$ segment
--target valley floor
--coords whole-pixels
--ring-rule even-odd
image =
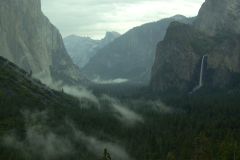
[[[28,77],[23,71],[14,69],[16,67],[10,65],[4,66],[0,64],[0,73],[0,159],[9,160],[43,159],[50,160],[72,159],[89,160],[99,159],[104,156],[102,151],[106,148],[113,160],[184,160],[188,159],[195,160],[223,160],[240,159],[240,98],[240,89],[236,89],[228,92],[214,92],[210,93],[203,89],[192,95],[154,95],[150,93],[146,86],[115,86],[111,85],[105,86],[88,86],[93,93],[94,101],[87,98],[75,98],[62,92],[53,91],[39,82]]]

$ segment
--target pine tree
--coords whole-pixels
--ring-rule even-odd
[[[104,149],[103,158],[100,160],[112,160],[111,157],[110,152],[109,154],[106,148]]]

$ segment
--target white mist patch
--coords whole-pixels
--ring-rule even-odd
[[[113,108],[120,114],[116,116],[122,121],[128,123],[134,123],[134,124],[138,122],[143,122],[143,118],[141,116],[130,110],[126,107],[120,104],[113,104]]]
[[[99,78],[97,78],[93,80],[94,83],[101,84],[119,84],[128,82],[130,80],[121,78],[107,80],[103,80]]]
[[[47,160],[59,158],[63,156],[69,155],[73,152],[73,148],[70,141],[67,139],[59,136],[50,131],[52,130],[43,124],[47,122],[47,116],[46,112],[39,112],[33,113],[27,112],[23,112],[23,113],[25,120],[26,132],[26,136],[24,140],[18,140],[14,134],[7,135],[5,136],[1,139],[6,146],[14,148],[20,151],[27,157],[24,158],[28,157],[27,159],[32,156],[40,157],[42,159]],[[31,159],[34,157],[30,158]]]
[[[160,101],[150,101],[148,102],[149,106],[151,106],[156,112],[163,113],[167,113],[165,114],[172,113],[174,112],[173,108],[170,107],[166,105]]]
[[[142,116],[136,113],[130,109],[126,106],[122,104],[117,100],[108,96],[106,96],[102,97],[110,102],[112,107],[116,113],[115,116],[123,122],[123,123],[128,124],[142,123],[144,122],[144,120]]]
[[[97,139],[97,138],[85,135],[84,133],[75,129],[75,136],[76,140],[79,140],[84,142],[89,151],[93,152],[95,154],[99,157],[103,156],[103,152],[105,148],[107,149],[110,154],[112,158],[112,159],[117,160],[131,160],[130,156],[128,154],[124,148],[117,144],[111,142],[107,142]]]
[[[86,87],[80,86],[75,86],[65,85],[61,82],[63,81],[53,82],[54,81],[50,78],[52,77],[47,77],[45,73],[44,72],[40,72],[40,73],[34,75],[35,78],[40,79],[41,82],[48,86],[52,89],[56,90],[57,91],[64,91],[64,93],[65,93],[80,99],[85,98],[90,100],[96,103],[97,104],[99,104],[98,98],[90,91],[85,88]]]
[[[98,98],[90,91],[83,87],[67,86],[63,86],[63,88],[64,92],[77,98],[82,99],[80,98],[85,98],[90,100],[96,103],[97,104],[99,104]]]
[[[70,154],[72,151],[72,147],[70,142],[66,139],[60,137],[51,132],[46,133],[42,133],[36,128],[28,128],[26,132],[26,137],[25,141],[18,141],[16,137],[13,135],[9,135],[5,137],[4,138],[4,143],[8,146],[12,147],[16,149],[22,150],[23,153],[27,154],[32,153],[39,156],[43,156],[43,159],[47,160],[63,156],[64,155]]]
[[[33,77],[39,80],[44,84],[48,86],[53,89],[57,89],[58,86],[61,85],[62,82],[55,83],[54,84],[52,79],[50,75],[49,77],[48,74],[49,76],[48,71],[41,71],[41,72],[33,74]]]

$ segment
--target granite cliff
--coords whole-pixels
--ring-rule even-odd
[[[151,72],[151,68],[153,64],[155,55],[155,47],[159,41],[163,40],[167,29],[170,23],[174,21],[179,21],[185,23],[191,23],[193,19],[184,17],[185,16],[177,15],[176,16],[164,19],[159,21],[146,24],[136,27],[132,29],[127,32],[108,45],[99,50],[96,54],[83,69],[83,72],[91,79],[99,78],[104,80],[115,79],[127,79],[131,82],[136,83],[143,83],[147,84],[149,81]]]
[[[239,3],[239,2],[231,0],[230,1],[220,0],[206,0],[201,9],[193,25],[187,25],[179,23],[172,23],[169,27],[166,35],[163,41],[158,44],[156,54],[156,58],[152,70],[151,86],[152,90],[162,92],[170,91],[191,92],[198,85],[201,71],[203,67],[203,84],[209,88],[226,89],[230,89],[239,85],[240,81],[240,37],[238,29],[240,28],[240,24],[237,24],[237,19],[233,22],[229,15],[236,15],[240,16],[240,13],[235,5]],[[207,59],[202,64],[203,56],[207,57]],[[231,5],[233,8],[229,9]]]
[[[32,72],[34,76],[38,78],[47,83],[50,81],[62,81],[68,83],[74,83],[82,80],[78,69],[73,63],[71,59],[68,55],[66,51],[63,43],[62,38],[59,32],[50,22],[47,17],[45,17],[41,10],[41,0],[0,0],[0,55],[6,58],[28,72]]]
[[[217,34],[220,32],[231,33],[235,33],[239,34],[240,32],[240,5],[240,1],[238,0],[206,0],[202,6],[200,10],[197,18],[194,24],[195,28],[204,32],[212,36]]]

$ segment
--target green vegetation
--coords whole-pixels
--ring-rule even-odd
[[[125,96],[119,96],[121,103],[127,106],[133,111],[143,117],[144,122],[135,124],[130,126],[116,118],[117,112],[111,109],[111,103],[101,97],[99,105],[86,99],[79,100],[60,92],[52,91],[40,83],[25,76],[25,73],[11,66],[3,68],[0,62],[0,153],[0,159],[8,160],[43,159],[60,159],[74,160],[78,159],[85,160],[101,158],[102,151],[107,148],[113,160],[118,159],[106,144],[117,144],[126,150],[128,154],[132,159],[141,160],[224,160],[240,160],[240,89],[236,88],[231,91],[218,91],[210,93],[203,89],[197,93],[192,95],[173,96],[165,95],[160,96],[164,106],[169,106],[172,108],[166,112],[154,109],[157,103],[153,98],[151,101],[146,97],[152,97],[145,89],[137,88],[141,94],[135,95],[129,93]],[[115,91],[116,95],[124,95],[124,90]],[[99,144],[100,153],[95,153],[94,148]],[[88,146],[96,141],[95,147]],[[49,148],[58,150],[51,153]],[[100,88],[96,91],[100,95]],[[103,142],[109,142],[102,145]],[[33,143],[32,140],[38,141]],[[136,93],[135,89],[132,93]],[[80,132],[84,132],[85,136]]]

